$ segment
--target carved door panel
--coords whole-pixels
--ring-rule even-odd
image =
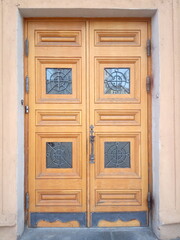
[[[90,88],[90,123],[94,125],[95,147],[95,163],[90,165],[90,209],[92,226],[145,226],[147,223],[147,204],[148,182],[148,164],[147,111],[147,94],[146,90],[147,62],[146,47],[147,37],[147,22],[129,22],[112,20],[108,21],[91,21],[90,30],[90,69],[91,75]]]
[[[42,21],[32,20],[28,20],[27,24],[29,44],[28,69],[28,73],[30,81],[29,86],[29,112],[28,116],[29,120],[29,165],[28,163],[29,181],[28,188],[30,201],[29,208],[29,222],[30,226],[61,226],[85,226],[86,200],[86,96],[86,90],[85,70],[86,66],[85,61],[85,21],[70,21],[46,20]]]
[[[148,21],[123,21],[119,19],[113,20],[73,19],[27,19],[25,26],[25,34],[29,41],[29,55],[25,57],[25,73],[29,78],[29,89],[25,96],[26,105],[29,105],[29,114],[26,115],[27,131],[26,137],[27,141],[26,151],[28,160],[29,226],[34,227],[62,227],[109,226],[147,226],[148,158],[148,145],[147,99],[146,84],[147,68],[146,43],[148,35]],[[90,125],[94,125],[91,134],[94,142],[90,140]],[[92,161],[88,160],[91,155]]]

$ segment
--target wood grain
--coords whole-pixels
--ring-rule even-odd
[[[120,206],[118,205],[125,206],[132,205],[137,206],[141,205],[141,196],[142,194],[140,190],[115,190],[97,190],[96,193],[96,205],[103,206]]]
[[[90,186],[90,212],[109,212],[148,211],[147,203],[148,181],[148,112],[148,95],[146,91],[146,78],[148,71],[148,67],[146,51],[146,43],[148,36],[148,22],[119,21],[115,19],[100,21],[91,19],[89,35],[90,43],[89,51],[90,59],[90,102],[89,107],[90,111],[89,118],[89,122],[95,126],[95,164],[90,165],[90,177],[91,181]],[[130,167],[122,168],[106,168],[104,161],[105,142],[130,142]],[[126,94],[120,94],[106,93],[104,89],[105,68],[128,68],[130,72],[130,91]],[[129,204],[122,204],[122,199],[117,201],[113,200],[113,193],[127,190],[140,191],[138,198],[141,200],[136,202],[136,207],[129,199]],[[97,192],[102,192],[104,191],[111,191],[112,195],[110,194],[108,199],[98,201]],[[108,204],[105,208],[104,204]]]
[[[28,140],[29,144],[28,163],[28,190],[30,197],[29,213],[32,212],[86,212],[86,150],[84,146],[86,143],[86,92],[83,90],[86,89],[86,80],[85,76],[86,70],[85,50],[86,46],[85,41],[85,21],[65,21],[52,19],[49,21],[35,21],[27,20],[27,33],[29,41],[29,52],[27,69],[30,81],[29,94],[26,94],[29,104],[29,110]],[[46,68],[72,68],[72,94],[46,94]],[[46,164],[46,142],[72,142],[72,168],[48,168]],[[52,223],[51,226],[63,226],[68,225],[61,223]],[[68,226],[74,226],[71,222]]]
[[[99,220],[98,227],[136,227],[140,226],[140,222],[137,220],[131,220],[126,222],[121,220],[118,220],[114,222],[110,222],[105,220],[101,220],[100,222]]]
[[[95,45],[98,46],[119,46],[128,47],[132,45],[139,46],[140,46],[140,30],[136,31],[136,30],[109,30],[104,29],[103,31],[95,30]]]
[[[81,31],[54,31],[48,30],[42,31],[38,30],[36,31],[35,32],[35,45],[40,47],[43,46],[72,46],[81,46],[81,42],[82,36]]]
[[[56,227],[54,228],[58,227],[57,228],[61,227],[59,228],[64,227],[62,228],[71,227],[69,228],[74,227],[80,227],[80,225],[78,221],[60,222],[62,221],[58,220],[60,221],[50,222],[49,222],[42,220],[37,223],[37,227],[42,227],[47,228],[54,227],[52,228]]]

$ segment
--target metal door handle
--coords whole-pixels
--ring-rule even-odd
[[[91,146],[90,159],[90,163],[95,163],[95,162],[94,159],[95,161],[94,147],[95,136],[94,135],[94,126],[92,125],[90,125],[90,142]]]

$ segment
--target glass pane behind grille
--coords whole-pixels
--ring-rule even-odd
[[[46,68],[46,94],[72,94],[72,69],[70,68]]]
[[[105,168],[130,168],[130,142],[105,142],[104,145],[104,149]]]
[[[72,168],[72,142],[47,142],[46,145],[46,167],[49,168]]]
[[[104,71],[104,93],[107,94],[129,94],[130,92],[130,68],[105,68]]]

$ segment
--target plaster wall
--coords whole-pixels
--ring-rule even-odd
[[[152,19],[152,23],[151,21],[153,33],[152,34],[152,57],[153,61],[152,62],[152,77],[153,81],[152,94],[152,159],[153,159],[152,163],[153,183],[152,187],[153,189],[153,202],[152,217],[151,222],[152,226],[156,232],[157,235],[158,230],[157,226],[159,226],[159,184],[155,184],[160,182],[159,181],[159,166],[160,144],[160,140],[159,142],[160,135],[159,131],[160,107],[159,96],[160,98],[160,85],[159,81],[160,77],[160,73],[159,68],[160,68],[159,47],[159,22],[158,13],[156,13]]]
[[[22,18],[25,17],[139,17],[152,17],[152,74],[154,79],[152,94],[152,131],[153,135],[152,140],[153,194],[153,210],[152,225],[155,233],[162,239],[168,239],[180,236],[180,175],[177,174],[180,172],[180,129],[179,125],[180,119],[180,31],[179,25],[180,23],[180,0],[81,0],[12,0],[1,0],[0,5],[0,240],[15,240],[22,232],[24,227],[23,210],[24,206],[23,201],[24,162],[23,149],[23,117],[24,111],[20,101],[23,95],[23,36]]]
[[[17,39],[17,66],[18,70],[17,75],[17,81],[18,91],[17,95],[18,105],[17,109],[18,113],[17,132],[17,142],[18,142],[16,171],[17,173],[17,231],[18,235],[20,235],[24,226],[24,211],[21,210],[24,209],[24,127],[23,129],[24,123],[24,107],[20,104],[24,97],[24,71],[23,65],[24,51],[23,38],[24,40],[23,31],[23,19],[19,13],[18,12],[17,21],[17,27],[18,25],[17,32],[18,30]]]

